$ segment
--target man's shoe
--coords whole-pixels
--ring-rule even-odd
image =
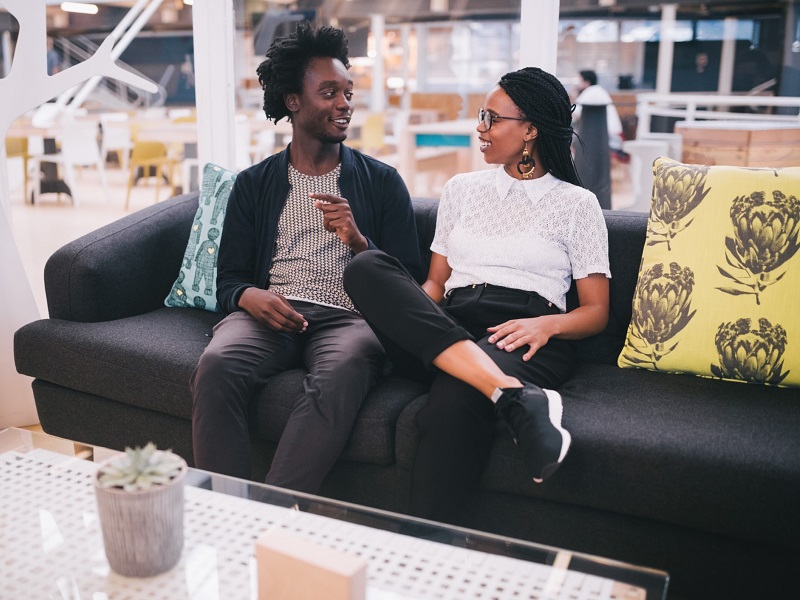
[[[526,383],[524,388],[504,388],[496,403],[495,412],[506,424],[515,443],[519,445],[523,453],[523,459],[535,482],[541,483],[556,471],[564,459],[571,444],[571,434],[561,426],[563,408],[560,394],[552,390],[546,390]]]

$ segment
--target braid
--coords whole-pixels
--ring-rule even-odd
[[[571,153],[571,144],[573,135],[572,122],[572,106],[567,91],[556,77],[537,67],[528,67],[506,74],[499,81],[500,86],[517,106],[524,117],[539,130],[538,143],[541,158],[545,168],[558,178],[573,184],[582,186]]]
[[[314,29],[309,22],[302,22],[294,33],[275,39],[266,53],[266,59],[257,67],[257,74],[264,93],[263,109],[268,120],[276,122],[285,116],[291,120],[291,113],[285,105],[284,98],[285,94],[302,93],[303,82],[309,62],[316,57],[328,57],[338,59],[349,70],[348,49],[348,41],[343,31],[329,26]]]

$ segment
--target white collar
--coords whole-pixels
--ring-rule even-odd
[[[531,201],[537,201],[554,188],[561,181],[549,172],[539,178],[526,180],[519,180],[509,175],[502,165],[496,169],[495,183],[497,192],[500,198],[505,198],[508,194],[515,183],[519,183]]]

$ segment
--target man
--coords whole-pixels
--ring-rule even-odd
[[[381,372],[384,350],[343,289],[342,272],[354,254],[376,247],[398,258],[415,275],[421,269],[409,192],[395,169],[344,146],[353,110],[353,83],[349,75],[347,40],[343,31],[326,26],[316,30],[305,22],[291,35],[275,40],[257,71],[264,91],[264,111],[269,120],[290,119],[294,131],[289,148],[238,174],[230,197],[219,249],[217,303],[228,315],[218,326],[192,377],[194,456],[199,468],[245,478],[250,476],[248,405],[266,378],[301,365],[309,371],[279,442],[266,483],[311,493],[316,492],[345,445],[363,399]]]
[[[597,74],[592,70],[583,70],[579,72],[580,80],[576,88],[577,96],[574,101],[576,105],[573,115],[573,122],[577,123],[581,117],[583,105],[602,105],[606,106],[609,149],[616,151],[621,151],[623,138],[622,134],[623,130],[620,118],[612,99],[608,92],[598,84]]]

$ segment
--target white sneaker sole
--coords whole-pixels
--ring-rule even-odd
[[[545,477],[541,478],[532,478],[535,483],[541,483],[557,468],[564,459],[568,451],[571,444],[571,434],[561,426],[563,411],[563,405],[561,395],[556,391],[542,388],[548,398],[548,404],[549,418],[553,426],[562,435],[562,442],[561,451],[557,461],[545,469],[549,471]]]

